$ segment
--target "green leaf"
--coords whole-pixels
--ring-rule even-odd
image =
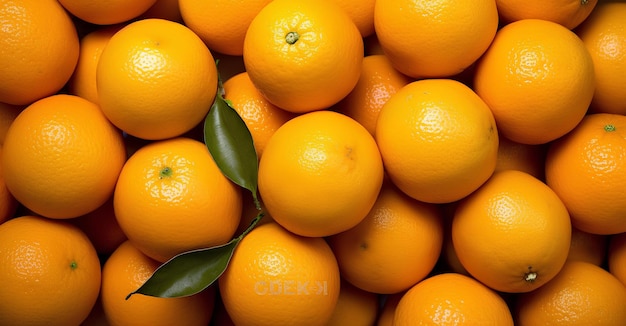
[[[205,119],[204,126],[204,141],[212,156],[218,166],[224,175],[238,185],[248,190],[252,193],[256,207],[260,210],[260,204],[257,197],[258,165],[258,158],[255,150],[252,136],[245,123],[232,106],[231,102],[224,99],[223,94],[223,89],[220,78],[218,90],[215,100],[208,113]]]
[[[202,291],[213,284],[223,273],[226,269],[234,252],[235,249],[243,237],[253,229],[263,216],[263,213],[259,213],[246,230],[238,237],[225,244],[209,248],[188,251],[180,254],[174,257],[157,268],[148,280],[147,280],[136,290],[127,295],[126,300],[135,294],[141,294],[151,296],[169,298],[181,297],[193,295]]]

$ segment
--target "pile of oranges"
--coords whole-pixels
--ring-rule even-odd
[[[246,1],[220,0],[0,0],[0,325],[626,325],[626,13],[626,2],[610,0],[411,0],[260,0]],[[159,267],[183,253],[222,245],[243,234],[223,274],[203,291],[173,298],[133,294]],[[204,124],[219,100],[225,100],[247,126],[258,161],[249,190],[234,181],[206,145],[220,141],[230,124]],[[248,144],[241,138],[231,153]],[[260,223],[248,227],[262,213]]]

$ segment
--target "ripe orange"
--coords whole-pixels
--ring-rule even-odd
[[[620,86],[626,84],[626,2],[600,1],[589,17],[579,27],[576,32],[583,42],[592,57],[595,73],[595,90],[590,109],[595,112],[626,114],[626,95]]]
[[[474,82],[474,90],[489,106],[493,112],[500,132],[504,136],[515,142],[530,144],[546,143],[564,135],[576,126],[585,114],[593,96],[594,88],[594,70],[591,56],[580,39],[571,31],[559,24],[545,20],[533,19],[525,19],[508,24],[499,30],[493,42],[476,66]]]
[[[434,1],[388,0],[376,2],[374,14],[375,31],[382,48],[396,69],[413,78],[436,77],[446,77],[455,75],[466,69],[484,53],[493,39],[498,26],[498,14],[495,1],[491,0],[472,1],[468,0],[460,1],[448,0]]]
[[[498,294],[474,279],[464,275],[453,273],[442,273],[428,278],[415,285],[403,295],[396,308],[393,320],[394,326],[423,324],[454,325],[513,325],[513,319],[510,311],[504,299]]]
[[[363,58],[360,78],[353,90],[343,99],[332,108],[351,117],[364,126],[373,135],[375,135],[376,124],[380,110],[387,100],[401,88],[413,80],[404,75],[394,68],[388,58],[384,55],[370,55]]]
[[[163,262],[184,251],[218,245],[228,242],[232,238],[240,220],[242,205],[240,188],[222,174],[205,145],[201,142],[192,139],[179,137],[150,143],[136,151],[126,162],[119,177],[114,194],[114,209],[119,225],[133,244],[152,259]]]
[[[260,158],[269,139],[280,126],[295,116],[295,114],[281,109],[270,103],[256,88],[250,79],[247,72],[243,72],[229,78],[223,85],[225,94],[224,98],[231,101],[234,109],[244,121],[253,138],[254,146],[258,157]]]
[[[267,210],[274,220],[290,231],[300,235],[318,237],[329,236],[352,228],[364,219],[375,202],[383,181],[383,164],[375,141],[365,128],[353,119],[338,113],[324,110],[307,113],[294,118],[282,125],[270,139],[265,148],[259,164],[258,181],[259,192]]]
[[[618,279],[602,268],[590,263],[577,261],[570,261],[565,264],[559,274],[551,281],[534,291],[520,295],[516,307],[515,313],[518,325],[522,326],[529,325],[615,325],[623,325],[626,318],[626,288],[620,283]]]
[[[214,307],[215,293],[215,287],[211,287],[195,295],[177,298],[162,298],[136,294],[126,300],[127,295],[137,289],[149,278],[160,263],[146,256],[129,242],[125,241],[114,251],[106,261],[102,270],[102,284],[101,297],[104,313],[110,326],[137,325],[190,325],[206,326],[210,321]]]
[[[427,276],[437,263],[442,248],[443,230],[442,218],[436,206],[417,201],[407,196],[387,181],[381,190],[376,202],[366,217],[356,226],[346,231],[330,237],[328,241],[336,256],[343,278],[354,285],[369,292],[385,294],[397,293],[406,290]]]
[[[126,159],[125,147],[121,133],[108,121],[96,104],[73,95],[54,95],[37,101],[23,110],[10,126],[4,142],[2,160],[2,169],[7,187],[19,202],[39,215],[55,218],[73,218],[94,210],[103,204],[112,194],[119,174]]]
[[[61,5],[69,12],[80,19],[89,23],[101,25],[107,25],[120,23],[128,21],[137,17],[154,5],[157,0],[135,0],[131,1],[119,0],[100,1],[96,0],[58,0]]]
[[[100,57],[96,74],[99,103],[104,113],[117,127],[134,136],[152,140],[170,138],[182,135],[203,121],[215,97],[217,89],[217,69],[212,54],[197,35],[184,25],[163,19],[145,19],[128,24],[112,37]]]
[[[68,86],[68,93],[79,96],[97,104],[98,102],[98,95],[96,83],[96,72],[99,59],[104,48],[112,36],[124,26],[121,25],[114,25],[96,29],[82,37],[80,41],[80,53],[78,62],[72,76],[69,81]]]
[[[571,240],[571,225],[567,210],[559,198],[547,185],[528,174],[517,170],[507,170],[496,173],[480,188],[458,204],[452,222],[452,239],[455,251],[461,263],[470,274],[484,284],[497,291],[515,293],[532,291],[547,283],[557,274],[567,259]]]
[[[238,56],[243,55],[243,45],[246,32],[251,22],[263,7],[272,0],[255,0],[251,1],[229,0],[213,1],[191,0],[179,0],[179,7],[184,23],[202,39],[212,51],[216,51],[224,54]]]
[[[346,325],[359,326],[370,326],[375,324],[378,310],[378,296],[376,293],[368,292],[354,286],[347,282],[343,281],[340,286],[340,290],[338,300],[332,315],[326,326],[342,326]]]
[[[24,108],[24,106],[6,104],[0,102],[0,146],[4,145],[4,140],[8,129],[15,119]]]
[[[621,233],[614,235],[610,236],[609,241],[608,253],[607,262],[608,271],[617,278],[620,282],[626,286],[626,233]]]
[[[567,259],[572,260],[583,261],[594,264],[598,266],[603,266],[607,255],[608,241],[609,237],[606,235],[601,235],[585,232],[573,227],[572,230],[571,241],[569,253]]]
[[[0,289],[0,325],[79,325],[86,319],[95,303],[99,293],[101,276],[100,263],[96,252],[86,235],[76,227],[64,221],[32,216],[22,216],[0,224],[0,278],[2,282]]]
[[[0,0],[0,21],[3,25],[0,29],[0,82],[0,102],[19,105],[25,105],[58,92],[70,78],[78,60],[79,52],[79,41],[75,27],[70,17],[56,0],[26,1]]]
[[[331,1],[275,0],[264,6],[250,24],[244,40],[243,56],[246,69],[252,81],[263,95],[272,103],[281,108],[292,112],[303,113],[327,108],[337,103],[353,89],[359,78],[364,49],[361,34],[347,13]]]
[[[511,140],[505,137],[499,136],[499,142],[498,155],[495,170],[494,172],[510,169],[519,170],[528,173],[541,180],[544,180],[544,165],[547,148],[545,145],[536,145],[519,143]]]
[[[590,233],[601,234],[612,234],[626,232],[626,194],[623,190],[623,185],[626,180],[626,163],[623,159],[626,155],[626,116],[614,114],[600,113],[587,115],[575,129],[563,137],[550,144],[546,159],[546,182],[559,196],[570,212],[573,226]]]
[[[325,325],[329,321],[337,303],[340,290],[340,274],[334,255],[323,238],[298,236],[271,222],[257,227],[245,236],[236,249],[228,267],[219,280],[220,293],[225,307],[235,325],[270,325],[274,326],[287,325]]]
[[[376,139],[389,177],[401,190],[417,200],[434,203],[442,203],[456,201],[468,195],[486,181],[495,169],[498,149],[498,134],[493,116],[489,108],[471,89],[460,82],[448,79],[426,79],[410,83],[391,96],[379,113],[376,129]]]
[[[496,0],[498,10],[502,23],[505,24],[524,19],[540,19],[558,23],[569,29],[573,29],[585,20],[595,8],[599,0],[560,0],[556,1],[526,0]]]
[[[17,201],[6,186],[4,179],[4,174],[2,170],[2,166],[0,164],[0,224],[4,223],[4,222],[13,217],[16,212],[18,205]],[[2,147],[0,144],[0,161],[2,156]]]
[[[330,0],[340,6],[350,17],[357,27],[362,37],[367,37],[373,35],[375,31],[374,22],[374,16],[375,0]]]
[[[114,211],[113,196],[101,206],[95,210],[82,216],[68,220],[72,223],[76,225],[87,235],[97,252],[103,256],[108,256],[128,238],[118,224]]]

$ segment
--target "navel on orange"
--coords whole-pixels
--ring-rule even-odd
[[[547,283],[557,275],[567,259],[571,238],[571,223],[567,209],[556,193],[544,183],[528,174],[517,170],[507,170],[496,173],[480,188],[460,202],[456,208],[452,222],[452,239],[455,251],[460,262],[471,275],[482,283],[497,291],[515,293],[532,291]]]
[[[131,242],[145,254],[155,260],[163,262],[184,251],[209,247],[226,243],[232,238],[240,220],[242,205],[240,188],[222,174],[205,145],[199,141],[188,138],[180,137],[171,139],[153,142],[144,146],[138,150],[128,159],[121,172],[114,193],[114,211],[120,226]]]
[[[251,22],[245,37],[243,55],[246,69],[252,81],[263,95],[273,104],[288,111],[302,113],[328,108],[339,101],[349,93],[358,81],[363,55],[363,43],[361,35],[355,24],[343,9],[330,1],[282,0],[274,0],[265,6]]]
[[[626,130],[626,116],[616,114],[598,113],[586,115],[576,128],[550,145],[546,159],[546,182],[562,200],[571,214],[572,224],[579,229],[590,233],[603,234],[613,234],[626,232],[626,194],[622,189],[626,175],[626,138],[624,134]]]

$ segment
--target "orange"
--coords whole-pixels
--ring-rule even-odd
[[[159,18],[182,23],[183,21],[179,5],[179,0],[156,0],[156,2],[142,14],[139,17],[139,19],[152,18]]]
[[[611,236],[610,235],[608,248],[607,263],[608,271],[618,279],[622,284],[626,285],[626,233],[622,233]]]
[[[378,326],[393,326],[393,320],[396,308],[399,302],[402,297],[406,292],[400,292],[393,294],[384,296],[384,301],[382,301],[382,306],[375,325]]]
[[[362,37],[367,37],[373,35],[375,31],[374,22],[374,16],[375,0],[330,0],[340,6],[350,17],[357,27]]]
[[[371,55],[364,57],[362,65],[360,78],[353,90],[342,100],[332,108],[351,117],[364,126],[373,135],[375,135],[376,124],[381,108],[394,93],[413,80],[404,75],[394,68],[388,58],[384,55]]]
[[[137,17],[150,8],[158,0],[136,0],[132,1],[118,0],[99,1],[97,0],[58,0],[61,5],[69,12],[80,19],[89,23],[101,25],[107,25],[120,23],[128,21]]]
[[[443,230],[442,220],[436,206],[417,201],[407,196],[390,183],[385,183],[374,205],[364,220],[352,228],[329,238],[329,242],[336,256],[343,278],[357,287],[373,293],[390,294],[406,290],[427,276],[437,263],[442,248]]]
[[[600,113],[587,115],[575,129],[550,145],[546,159],[546,182],[559,196],[565,204],[571,215],[573,225],[583,231],[598,234],[612,234],[626,232],[626,193],[622,190],[622,186],[626,180],[626,162],[623,158],[626,154],[626,116],[614,114]]]
[[[375,324],[378,310],[378,296],[376,293],[368,292],[354,286],[345,281],[340,284],[340,290],[338,300],[332,315],[326,326],[336,326],[351,325],[356,326],[360,325],[365,326],[370,326]]]
[[[295,114],[281,109],[272,104],[264,98],[251,81],[247,72],[243,72],[229,78],[223,85],[225,94],[224,98],[230,101],[235,110],[244,121],[253,138],[254,145],[258,158],[262,157],[263,151],[269,139],[280,126],[295,116]]]
[[[72,76],[69,81],[68,88],[69,93],[75,95],[79,96],[97,104],[98,102],[98,95],[96,83],[96,74],[98,62],[104,48],[112,36],[124,26],[120,25],[114,25],[96,29],[82,37],[80,41],[80,53],[78,62]]]
[[[467,0],[414,1],[409,0],[376,1],[374,13],[375,32],[382,48],[396,69],[407,75],[415,78],[434,77],[446,77],[455,75],[466,69],[484,53],[495,36],[498,25],[498,15],[495,0],[481,0],[477,1]]]
[[[184,25],[163,19],[145,19],[128,24],[113,36],[102,53],[97,68],[96,79],[100,106],[105,114],[115,125],[129,134],[141,138],[154,140],[176,137],[190,130],[203,120],[214,100],[217,89],[217,69],[212,54],[197,35]]]
[[[223,175],[206,147],[202,142],[187,138],[180,137],[151,143],[139,149],[128,159],[121,172],[114,192],[114,209],[119,225],[133,244],[151,258],[163,262],[184,251],[209,247],[226,243],[232,238],[240,220],[242,205],[240,188]]]
[[[0,103],[0,146],[4,145],[4,140],[9,127],[15,119],[24,108],[24,106],[12,105],[4,103]]]
[[[317,237],[301,237],[286,230],[274,222],[258,226],[245,236],[236,248],[227,269],[219,279],[219,287],[224,306],[235,325],[250,325],[260,326],[265,325],[279,326],[284,325],[325,325],[330,320],[338,300],[340,289],[340,274],[334,255],[324,239]]]
[[[246,69],[252,81],[263,95],[274,105],[291,112],[303,113],[327,108],[337,103],[353,89],[359,78],[364,49],[361,35],[357,27],[345,11],[331,1],[283,0],[274,0],[261,9],[249,25],[244,41],[243,56]]]
[[[592,12],[599,0],[560,0],[556,1],[524,0],[496,0],[498,10],[502,23],[505,24],[524,19],[540,19],[558,23],[569,29],[573,29],[585,20]]]
[[[413,82],[403,87],[390,97],[379,113],[376,129],[376,138],[389,178],[403,191],[417,200],[434,203],[442,203],[456,201],[470,194],[486,181],[495,169],[498,149],[498,133],[493,116],[488,106],[468,87],[458,81],[447,79],[427,79]]]
[[[3,148],[2,167],[6,185],[18,201],[31,210],[41,215],[53,218],[73,218],[94,210],[103,204],[112,194],[119,174],[126,159],[125,147],[121,133],[108,121],[96,104],[73,95],[55,95],[39,100],[24,109],[11,125],[6,136]]]
[[[560,272],[554,279],[537,290],[520,295],[517,302],[515,315],[519,326],[532,325],[566,325],[570,326],[583,325],[622,325],[626,319],[626,288],[620,283],[618,279],[602,268],[590,263],[577,261],[570,261],[565,264]]]
[[[489,106],[493,112],[500,132],[504,136],[515,142],[530,144],[546,143],[562,136],[575,127],[586,113],[594,92],[594,69],[591,56],[578,36],[568,29],[557,23],[538,19],[524,19],[509,24],[500,29],[488,50],[477,64],[474,81],[474,90]]]
[[[25,105],[58,92],[68,81],[76,65],[79,54],[79,39],[74,25],[71,18],[56,0],[19,1],[11,0],[0,0],[0,71],[0,102],[18,105]]]
[[[119,246],[106,261],[102,270],[102,284],[101,297],[103,309],[107,320],[111,326],[134,325],[190,325],[206,326],[210,321],[214,307],[215,293],[215,287],[210,287],[200,293],[190,296],[175,298],[165,298],[155,297],[139,294],[135,294],[126,300],[127,295],[140,287],[152,274],[160,264],[146,256],[128,241]]]
[[[78,226],[88,237],[94,246],[98,254],[105,256],[109,255],[122,243],[128,238],[119,225],[114,212],[113,195],[111,198],[101,206],[95,210],[82,216],[68,220],[72,223]]]
[[[482,187],[459,203],[452,219],[452,239],[455,251],[460,262],[473,277],[496,291],[513,293],[528,292],[536,289],[550,281],[559,271],[567,259],[571,240],[571,225],[567,210],[559,198],[547,185],[528,174],[517,170],[506,170],[494,174]]]
[[[254,18],[265,5],[271,2],[271,0],[255,0],[251,1],[231,0],[210,1],[194,0],[178,0],[181,15],[185,24],[199,36],[207,45],[211,50],[229,55],[240,56],[243,54],[243,45],[247,29]]]
[[[4,179],[4,174],[2,170],[2,166],[0,164],[0,224],[1,224],[13,217],[16,212],[18,206],[18,202],[10,192],[6,186]],[[2,146],[0,146],[0,160],[2,156]]]
[[[517,170],[528,173],[541,180],[544,180],[544,164],[547,146],[543,145],[537,145],[518,143],[500,135],[499,140],[498,154],[495,171],[511,169]]]
[[[570,248],[567,260],[574,260],[583,261],[594,264],[598,266],[604,266],[606,255],[607,257],[608,241],[609,237],[605,235],[601,235],[585,232],[573,227],[572,231]]]
[[[277,130],[267,143],[259,164],[258,181],[259,192],[267,211],[275,221],[290,231],[303,236],[322,237],[348,230],[363,220],[376,201],[383,179],[383,164],[375,141],[365,128],[349,117],[332,111],[315,111],[298,116],[288,121]]]
[[[620,86],[626,84],[626,3],[618,2],[600,1],[589,17],[579,26],[576,32],[583,42],[590,54],[593,62],[595,73],[595,91],[591,103],[590,109],[595,112],[626,114],[626,96]]]
[[[471,277],[454,273],[443,273],[435,275],[424,280],[414,286],[404,294],[397,305],[393,319],[393,325],[414,325],[418,324],[447,325],[513,325],[513,319],[510,311],[504,299],[495,292]]]
[[[98,297],[101,277],[100,263],[97,254],[86,235],[76,227],[64,221],[32,216],[22,216],[0,224],[0,278],[2,282],[0,289],[0,325],[79,325],[88,316]]]

